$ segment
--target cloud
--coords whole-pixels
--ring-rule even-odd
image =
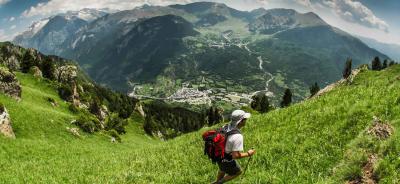
[[[312,5],[310,1],[311,0],[296,0],[297,3],[304,6],[308,7],[312,7]]]
[[[0,0],[0,6],[1,6],[9,2],[11,0]]]
[[[16,25],[12,25],[10,28],[10,30],[12,30],[16,28]]]
[[[15,17],[10,17],[8,21],[11,22],[15,20]]]
[[[159,5],[163,6],[172,4],[189,3],[193,0],[138,0],[134,1],[130,0],[84,0],[86,1],[78,0],[51,0],[44,3],[40,3],[35,6],[33,6],[23,12],[22,15],[23,17],[46,16],[69,11],[75,11],[80,10],[84,8],[105,9],[106,8],[114,10],[123,10],[132,9],[135,7],[140,6],[145,4],[154,5]]]
[[[347,21],[355,23],[369,27],[379,29],[388,32],[389,25],[383,20],[379,18],[368,8],[361,3],[357,1],[347,0],[323,0],[323,4],[331,8],[334,12],[337,15],[343,19]]]
[[[2,29],[0,29],[0,41],[8,41],[9,40],[9,36],[7,35],[6,34],[4,30]]]

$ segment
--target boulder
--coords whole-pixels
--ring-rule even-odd
[[[79,106],[80,104],[80,99],[79,94],[77,88],[77,86],[75,82],[73,82],[73,86],[72,93],[73,91],[72,96],[72,102],[75,106]]]
[[[40,67],[34,66],[30,68],[29,73],[33,75],[34,77],[39,78],[43,78],[43,76],[42,71],[38,68]]]
[[[80,137],[81,136],[79,132],[79,128],[74,128],[66,127],[67,131],[69,132],[73,135],[77,137]]]
[[[6,108],[1,104],[0,105],[0,134],[4,135],[5,137],[14,138],[15,138],[15,135],[12,128],[11,123],[11,119],[9,114],[8,113]]]
[[[9,96],[18,100],[21,98],[21,87],[19,82],[16,77],[14,73],[10,72],[8,69],[4,68],[0,68],[0,92],[4,93]]]
[[[99,118],[101,120],[105,120],[109,114],[108,108],[104,105],[102,105],[100,109]]]
[[[14,55],[10,56],[7,60],[6,58],[4,65],[11,69],[12,70],[20,70],[20,62],[16,56]]]
[[[12,70],[19,70],[20,68],[20,60],[23,56],[22,48],[17,46],[14,46],[10,44],[4,44],[0,49],[1,49],[0,54],[0,63],[5,66],[11,69]]]

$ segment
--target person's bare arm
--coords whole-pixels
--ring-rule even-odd
[[[238,159],[242,158],[249,157],[255,154],[255,150],[250,150],[246,152],[233,151],[232,154],[232,158],[234,159]]]

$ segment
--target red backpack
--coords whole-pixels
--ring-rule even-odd
[[[238,129],[234,129],[228,132],[226,132],[225,128],[219,128],[221,129],[207,131],[203,133],[202,138],[203,136],[204,146],[204,154],[208,156],[214,164],[218,161],[220,161],[224,159],[226,155],[225,154],[225,147],[228,136],[235,134],[240,134],[240,132]]]

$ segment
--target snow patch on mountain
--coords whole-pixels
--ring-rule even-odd
[[[68,20],[75,19],[73,18],[78,18],[84,20],[88,22],[92,22],[92,21],[97,19],[107,14],[105,12],[94,9],[86,9],[88,8],[77,11],[68,11],[67,13],[61,14],[60,15],[65,17]]]
[[[48,18],[44,19],[43,19],[39,21],[33,23],[29,28],[27,32],[28,33],[32,35],[36,34],[39,31],[48,23],[50,19]]]

